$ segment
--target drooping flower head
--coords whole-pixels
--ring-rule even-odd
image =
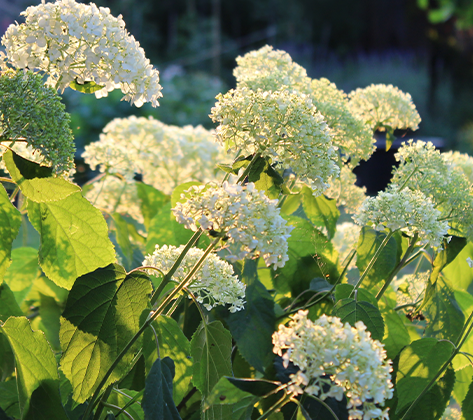
[[[247,88],[241,88],[217,95],[217,102],[211,113],[212,120],[220,125],[216,128],[218,141],[223,144],[227,150],[241,150],[244,156],[258,153],[264,157],[270,158],[277,167],[290,168],[298,175],[300,180],[307,183],[312,189],[315,195],[320,195],[328,186],[327,181],[330,176],[338,176],[339,169],[335,162],[336,152],[332,144],[332,137],[329,129],[321,114],[316,109],[309,97],[302,94],[285,91],[254,91]]]
[[[434,247],[440,247],[443,238],[448,232],[449,227],[448,222],[439,220],[440,215],[440,211],[434,208],[434,204],[430,198],[425,196],[421,191],[416,191],[405,188],[401,190],[394,184],[384,191],[380,192],[376,197],[368,197],[364,202],[357,213],[353,217],[356,223],[362,226],[368,226],[379,231],[389,230],[393,232],[397,230],[401,230],[409,235],[418,234],[420,243],[424,244],[428,244]]]
[[[340,402],[345,394],[348,400],[349,419],[386,419],[388,410],[381,410],[378,405],[383,406],[385,401],[391,398],[393,394],[391,376],[392,369],[390,360],[386,360],[386,352],[380,342],[372,339],[364,324],[359,320],[353,328],[348,323],[342,324],[339,318],[323,315],[314,322],[307,318],[308,311],[300,311],[293,316],[287,327],[281,324],[277,332],[273,334],[273,352],[283,357],[283,364],[287,369],[290,361],[300,369],[297,373],[291,375],[292,382],[288,390],[295,394],[309,393],[323,400],[332,396]]]
[[[224,246],[228,253],[225,258],[232,262],[246,258],[263,257],[267,266],[282,267],[288,259],[287,253],[288,249],[287,240],[292,229],[280,215],[276,200],[271,200],[261,191],[257,191],[253,183],[249,183],[245,186],[229,185],[226,181],[222,187],[208,185],[194,186],[181,195],[182,202],[178,202],[172,210],[178,222],[195,231],[201,226],[205,231],[217,233],[224,236]]]
[[[215,254],[210,253],[200,269],[195,274],[191,284],[187,287],[195,296],[197,301],[203,304],[208,311],[219,305],[230,305],[229,311],[233,313],[244,308],[245,291],[246,287],[233,272],[233,267]],[[153,266],[165,273],[169,271],[182,252],[185,246],[183,244],[179,247],[165,245],[162,247],[157,246],[153,254],[147,256],[143,262],[143,266]],[[175,281],[182,282],[194,266],[204,253],[201,249],[192,247],[185,256],[182,262],[172,277]],[[156,271],[149,269],[146,271],[151,275],[156,275]]]
[[[17,68],[39,69],[49,75],[48,84],[62,91],[73,82],[80,84],[91,82],[104,87],[94,93],[98,98],[107,96],[109,91],[119,88],[125,95],[123,99],[129,101],[139,107],[145,102],[149,102],[154,106],[158,106],[158,99],[162,96],[158,71],[153,68],[139,44],[126,30],[121,15],[116,18],[111,15],[108,8],[98,7],[94,4],[87,5],[71,0],[60,0],[53,3],[42,3],[36,6],[30,6],[21,14],[25,16],[25,24],[11,24],[2,38],[10,62]]]
[[[399,129],[406,129],[417,130],[421,120],[410,95],[391,85],[377,84],[373,84],[365,88],[359,88],[349,94],[349,106],[351,111],[372,127],[373,131],[377,129],[381,131],[388,129],[394,130]]]
[[[67,174],[74,166],[74,155],[75,151],[74,142],[70,125],[70,117],[55,90],[44,85],[41,76],[30,72],[9,69],[0,73],[0,139],[5,145],[9,146],[17,143],[24,142],[42,156],[40,160],[44,164],[53,168],[53,172],[57,175]]]

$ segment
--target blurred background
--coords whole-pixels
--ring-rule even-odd
[[[473,154],[473,0],[268,0],[97,0],[96,5],[110,8],[113,15],[122,14],[128,29],[142,45],[151,61],[160,70],[163,97],[157,110],[145,105],[140,110],[120,100],[121,92],[113,92],[108,98],[100,99],[69,90],[63,94],[73,121],[73,129],[77,139],[78,155],[82,152],[84,145],[96,140],[103,127],[113,118],[131,115],[151,115],[171,125],[201,124],[208,128],[214,126],[208,116],[216,94],[234,87],[235,81],[232,75],[236,56],[268,44],[288,52],[296,62],[305,67],[309,76],[315,78],[326,77],[346,92],[375,83],[392,84],[411,94],[422,118],[417,137],[442,139],[445,150],[452,149]],[[21,23],[20,13],[28,6],[38,4],[38,0],[0,0],[0,33],[16,20]]]

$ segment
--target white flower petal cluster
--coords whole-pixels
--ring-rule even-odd
[[[387,229],[391,231],[400,230],[411,236],[417,232],[421,244],[428,244],[433,247],[440,247],[443,237],[448,233],[449,227],[448,222],[439,220],[440,215],[440,211],[435,209],[432,200],[424,195],[421,191],[415,191],[405,188],[400,191],[396,185],[392,185],[386,190],[381,192],[375,197],[368,197],[353,218],[358,225],[363,226],[368,226],[376,230],[381,231]]]
[[[39,69],[50,75],[47,84],[63,91],[73,80],[80,84],[93,82],[104,88],[94,93],[98,98],[107,96],[109,91],[119,88],[125,95],[123,99],[129,101],[139,107],[148,101],[154,106],[158,105],[158,98],[162,97],[159,81],[159,72],[153,68],[139,44],[126,30],[121,15],[116,18],[111,15],[108,8],[98,7],[92,3],[88,5],[71,0],[61,0],[49,4],[43,1],[40,5],[29,7],[21,14],[25,16],[25,24],[11,24],[2,38],[10,62],[17,68]]]
[[[277,206],[277,200],[271,200],[261,191],[257,191],[253,183],[249,183],[245,186],[230,185],[226,181],[221,187],[208,185],[194,186],[181,195],[183,202],[178,202],[172,210],[178,222],[195,231],[197,230],[199,224],[205,231],[213,231],[225,236],[225,247],[229,254],[225,258],[231,262],[247,258],[263,257],[266,265],[274,268],[283,267],[288,258],[288,246],[287,241],[293,228],[280,215],[280,210]]]
[[[357,212],[357,211],[366,198],[366,187],[360,187],[355,184],[357,180],[356,176],[353,172],[347,165],[343,165],[340,172],[340,177],[329,180],[330,186],[324,193],[328,198],[336,199],[337,206],[344,206],[345,211],[352,214]]]
[[[244,308],[245,300],[244,302],[246,285],[240,281],[233,271],[233,267],[229,264],[221,259],[215,254],[209,254],[207,258],[201,267],[194,276],[191,284],[187,287],[195,296],[197,301],[203,304],[208,311],[219,305],[230,305],[229,311],[233,313]],[[153,254],[148,255],[143,262],[143,266],[153,266],[165,273],[169,271],[182,252],[185,247],[183,244],[179,247],[165,245],[160,248],[158,244]],[[182,262],[172,277],[175,281],[179,282],[183,281],[193,267],[205,252],[200,249],[192,247],[185,256]],[[149,269],[147,271],[149,275],[156,275],[156,271]]]
[[[420,272],[420,273],[405,275],[398,279],[397,278],[393,280],[392,285],[396,293],[396,305],[408,305],[417,303],[422,297],[425,291],[427,283],[430,277],[430,272]]]
[[[339,169],[335,161],[337,155],[328,126],[307,95],[285,91],[254,91],[247,88],[239,88],[217,96],[217,102],[211,113],[212,120],[220,124],[217,128],[217,140],[231,150],[241,150],[244,155],[259,154],[272,160],[277,167],[292,169],[302,182],[306,182],[312,189],[315,195],[320,195],[328,186],[327,182],[330,176],[338,176]]]
[[[450,151],[445,153],[441,153],[443,158],[447,164],[452,164],[455,166],[460,167],[464,174],[472,185],[473,183],[473,157],[472,157],[465,153],[461,153],[457,151]]]
[[[128,179],[132,179],[136,173],[142,174],[144,182],[168,194],[179,184],[189,181],[209,182],[215,179],[214,168],[219,159],[224,153],[223,148],[216,143],[214,133],[200,126],[196,127],[189,126],[181,127],[167,125],[151,117],[147,118],[131,116],[123,119],[119,118],[112,120],[104,129],[99,141],[92,143],[85,147],[85,152],[81,155],[94,171],[97,167],[102,172],[119,174]]]
[[[388,419],[388,409],[382,410],[377,405],[383,406],[385,401],[391,398],[393,394],[391,378],[391,361],[386,359],[386,352],[380,342],[372,339],[364,324],[359,320],[353,328],[348,323],[342,324],[339,318],[323,315],[314,322],[307,318],[308,311],[300,311],[293,316],[287,327],[280,324],[278,331],[273,334],[273,352],[282,357],[285,368],[291,362],[300,369],[299,373],[291,375],[292,383],[289,390],[295,394],[309,393],[323,400],[331,396],[341,401],[345,393],[348,400],[349,420]]]
[[[417,130],[421,120],[410,95],[391,85],[379,84],[373,84],[365,88],[359,88],[349,94],[349,107],[352,112],[372,127],[373,130],[377,130],[384,131],[387,127],[393,130],[400,129],[406,129]]]
[[[336,226],[336,231],[334,236],[332,239],[332,243],[334,247],[339,253],[339,260],[344,266],[346,259],[352,250],[356,248],[359,238],[361,227],[353,223],[349,222],[345,222]],[[352,269],[356,267],[356,254],[350,263],[347,269]]]

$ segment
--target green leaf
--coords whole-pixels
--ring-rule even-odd
[[[274,199],[278,198],[283,189],[281,187],[284,183],[284,178],[272,167],[267,158],[259,157],[253,165],[248,176],[248,181],[255,183],[255,187],[259,190],[264,191],[268,197]]]
[[[8,195],[3,185],[0,185],[0,280],[3,279],[5,273],[11,262],[11,253],[12,243],[18,234],[21,223],[21,214],[11,203]]]
[[[398,262],[398,249],[396,241],[393,236],[388,242],[380,254],[376,262],[363,281],[363,287],[369,290],[379,290],[382,286],[383,282]],[[386,236],[386,234],[367,227],[363,227],[360,233],[357,249],[357,266],[361,273],[363,273],[377,250]]]
[[[116,233],[116,240],[123,256],[123,264],[127,270],[132,270],[133,254],[134,249],[130,240],[130,235],[128,229],[128,224],[124,218],[118,213],[115,213],[111,215]]]
[[[108,227],[100,211],[94,207],[78,192],[58,202],[38,203],[28,202],[28,209],[30,220],[35,228],[41,234],[41,244],[39,252],[39,260],[44,273],[59,286],[70,289],[77,277],[109,264],[115,260],[115,254],[113,246],[108,237]]]
[[[274,392],[280,385],[281,387],[281,382],[274,381],[270,381],[265,379],[249,379],[228,377],[227,379],[236,387],[242,391],[246,392],[258,397],[263,397],[270,393]]]
[[[470,384],[469,388],[464,400],[463,399],[462,406],[461,406],[463,418],[468,419],[472,419],[473,417],[473,380]]]
[[[384,323],[383,318],[378,308],[370,303],[365,301],[356,301],[350,298],[346,298],[337,302],[333,308],[333,315],[339,317],[343,323],[347,322],[354,327],[356,322],[361,321],[366,325],[368,331],[370,331],[372,338],[381,341],[384,335]]]
[[[131,400],[128,396],[134,398],[139,393],[133,390],[120,388],[121,393],[113,391],[107,400],[108,403],[115,405],[122,408],[126,406]],[[130,405],[125,410],[132,416],[134,420],[144,420],[145,416],[143,410],[139,401],[136,401]],[[121,414],[118,418],[123,418]],[[117,409],[116,414],[119,413]],[[127,396],[123,395],[124,394],[128,395]]]
[[[448,278],[455,289],[462,289],[466,290],[473,281],[473,269],[469,267],[468,263],[465,260],[473,255],[473,242],[468,242],[466,246],[462,249],[453,261],[445,267],[442,271],[444,275]]]
[[[0,382],[0,408],[2,408],[6,414],[11,416],[18,419],[21,415],[19,408],[19,404],[17,387],[15,378],[6,382]],[[0,419],[2,419],[0,414]]]
[[[34,282],[40,272],[38,261],[38,250],[30,247],[20,247],[12,250],[12,263],[5,273],[4,281],[8,284],[20,306],[32,288]]]
[[[470,386],[472,382],[473,374],[473,367],[469,365],[464,368],[455,372],[456,379],[453,391],[453,395],[456,401],[460,404],[465,398],[468,392]]]
[[[302,202],[304,211],[309,220],[316,226],[321,227],[325,227],[327,230],[329,238],[333,238],[336,228],[336,224],[340,214],[336,204],[336,200],[328,198],[322,195],[314,198],[313,192],[309,187],[304,186],[301,192],[302,194]]]
[[[172,222],[175,221],[175,217],[171,214],[171,203],[168,203],[160,209],[150,222],[146,245],[146,253],[153,253],[156,245],[162,246],[165,245],[172,245],[177,246],[179,245],[174,235],[174,231]]]
[[[83,83],[79,83],[78,84],[77,79],[72,81],[69,85],[70,88],[79,92],[87,94],[91,94],[104,88],[104,86],[99,85],[92,81],[87,81]]]
[[[385,149],[387,153],[390,149],[395,138],[393,131],[394,130],[390,127],[388,128],[386,128],[386,147]]]
[[[179,202],[183,203],[187,200],[180,195],[185,193],[183,192],[189,189],[193,186],[199,186],[203,184],[200,182],[194,181],[190,181],[185,183],[184,183],[177,186],[173,191],[171,197],[171,207],[174,208],[178,201]]]
[[[227,404],[233,404],[237,403],[241,400],[246,398],[250,396],[253,401],[253,395],[247,392],[243,391],[231,383],[227,377],[222,377],[214,387],[212,391],[205,401],[203,407],[204,411],[212,405]]]
[[[323,278],[315,278],[311,280],[310,286],[310,290],[312,290],[316,292],[327,292],[331,290],[333,286],[326,280]]]
[[[173,394],[175,405],[179,404],[183,397],[187,394],[192,374],[192,367],[190,343],[187,339],[176,321],[172,318],[165,316],[159,316],[152,324],[157,336],[160,349],[160,356],[163,358],[167,356],[172,357],[175,365],[175,374],[173,384]],[[145,355],[146,373],[150,372],[154,362],[158,357],[155,337],[151,327],[145,330],[143,341],[143,354]]]
[[[385,325],[385,334],[382,341],[383,343],[389,359],[394,359],[397,355],[405,346],[409,345],[411,341],[408,330],[404,324],[403,319],[407,319],[399,315],[398,312],[393,311],[383,312],[383,317]]]
[[[45,167],[24,158],[9,150],[3,156],[7,168],[12,178],[17,184],[24,195],[29,199],[36,202],[49,202],[61,200],[73,194],[81,191],[80,187],[60,177],[52,177],[50,168]]]
[[[61,363],[62,370],[73,386],[73,399],[80,404],[91,396],[118,355],[138,330],[140,326],[140,315],[147,308],[151,291],[151,284],[145,273],[135,272],[128,275],[121,266],[112,264],[77,279],[69,294],[66,307],[61,320],[60,339],[63,352]],[[127,367],[133,358],[133,353],[139,350],[142,341],[138,340],[117,366],[107,381],[107,385],[116,381],[127,372]]]
[[[469,316],[473,310],[473,297],[470,293],[463,291],[454,291],[455,298],[462,311],[465,316]],[[455,371],[462,369],[469,365],[469,360],[463,355],[459,354],[454,358],[452,363]],[[463,344],[460,350],[462,352],[473,354],[473,331],[470,331],[468,337]]]
[[[0,321],[4,322],[11,316],[21,316],[24,315],[15,299],[14,295],[6,283],[0,283]]]
[[[335,300],[336,302],[342,299],[349,298],[353,298],[358,301],[364,301],[370,303],[378,309],[378,302],[375,297],[371,292],[367,290],[362,288],[358,288],[356,292],[356,299],[355,297],[355,293],[353,293],[354,286],[349,284],[338,284],[335,289]]]
[[[298,194],[293,194],[287,195],[285,199],[281,208],[281,214],[288,215],[290,215],[297,211],[300,206],[302,198],[302,194],[296,193]]]
[[[32,419],[69,420],[62,406],[59,391],[59,379],[55,357],[43,333],[38,331],[33,332],[27,319],[23,317],[10,317],[0,329],[7,337],[15,355],[17,382],[22,419]]]
[[[311,280],[315,278],[325,278],[332,284],[339,278],[338,254],[333,247],[325,235],[324,235],[308,221],[295,216],[286,216],[289,225],[293,226],[294,228],[288,241],[288,254],[289,258],[284,267],[271,271],[273,282],[279,292],[284,294],[290,292],[295,297],[310,287]]]
[[[137,188],[137,191],[140,202],[141,211],[143,215],[144,219],[144,224],[147,230],[148,230],[150,223],[152,219],[164,205],[170,201],[170,196],[165,194],[151,186],[138,181],[136,184]]]
[[[156,359],[146,380],[146,384],[142,402],[142,408],[145,414],[146,420],[180,420],[181,418],[173,400],[172,394],[174,371],[174,362],[168,357],[161,359]]]
[[[401,351],[400,355],[398,369],[396,377],[396,386],[398,398],[398,404],[396,409],[396,413],[401,412],[415,400],[438,372],[442,366],[450,357],[453,350],[451,343],[444,341],[439,341],[435,338],[427,337],[413,342]]]
[[[53,297],[47,296],[40,294],[40,311],[41,321],[39,326],[44,332],[48,341],[52,345],[53,349],[59,351],[60,349],[59,333],[60,327],[60,320],[62,309],[57,303]]]

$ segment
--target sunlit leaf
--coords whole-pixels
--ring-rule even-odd
[[[69,85],[70,88],[77,91],[87,94],[91,94],[104,88],[104,86],[96,84],[95,82],[91,81],[87,81],[83,83],[78,83],[77,80],[73,80]]]

